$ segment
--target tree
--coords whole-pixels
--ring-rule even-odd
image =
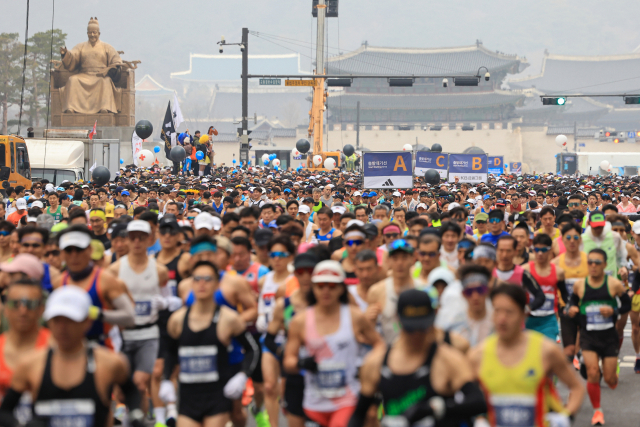
[[[53,39],[51,30],[48,31],[35,33],[28,41],[27,66],[27,79],[28,83],[26,89],[30,92],[26,102],[28,106],[29,125],[34,126],[39,126],[39,121],[40,113],[46,111],[49,92],[48,87],[50,79],[50,62],[52,59],[52,52],[59,52],[60,47],[65,46],[65,43],[67,34],[58,29],[53,29]]]
[[[0,107],[2,110],[2,126],[0,129],[0,134],[6,134],[8,131],[8,108],[19,101],[21,84],[23,51],[24,45],[19,42],[19,33],[0,33]]]

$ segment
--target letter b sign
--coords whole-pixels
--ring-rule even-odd
[[[482,168],[482,158],[478,157],[473,157],[472,160],[472,170],[476,171],[477,170],[481,170]]]

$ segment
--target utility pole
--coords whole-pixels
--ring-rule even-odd
[[[242,58],[242,133],[239,159],[242,164],[247,165],[249,158],[249,148],[248,125],[248,38],[249,32],[248,28],[242,28],[242,42],[241,46]]]
[[[360,135],[360,101],[357,101],[357,119],[356,138],[356,149],[359,149]]]
[[[577,143],[578,138],[577,135],[577,124],[574,120],[574,153],[576,153],[578,152],[577,147],[578,146]]]

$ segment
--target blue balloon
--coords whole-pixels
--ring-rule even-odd
[[[264,165],[267,166],[269,165],[269,160],[267,159],[264,160]]]
[[[278,166],[274,166],[274,168],[277,172],[279,169],[279,167]]]
[[[123,164],[124,162],[124,160],[122,159],[120,159],[120,164]]]
[[[232,162],[234,165],[236,163],[236,159],[233,159]]]
[[[161,149],[160,146],[155,146],[153,150],[155,153],[159,153]]]
[[[276,154],[270,154],[269,157],[270,160],[273,160],[277,157]]]
[[[246,163],[250,166],[251,165],[251,161],[250,160]]]
[[[204,153],[201,151],[197,151],[196,154],[196,158],[197,160],[201,160],[204,159]]]
[[[184,139],[188,136],[188,134],[183,132],[178,135],[178,141],[181,143],[183,143]]]
[[[234,169],[233,171],[232,169],[232,174],[234,174],[238,171]]]

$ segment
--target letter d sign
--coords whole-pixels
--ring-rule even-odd
[[[473,157],[472,160],[472,170],[481,170],[482,168],[482,164],[481,166],[482,160],[482,158],[477,157]]]

